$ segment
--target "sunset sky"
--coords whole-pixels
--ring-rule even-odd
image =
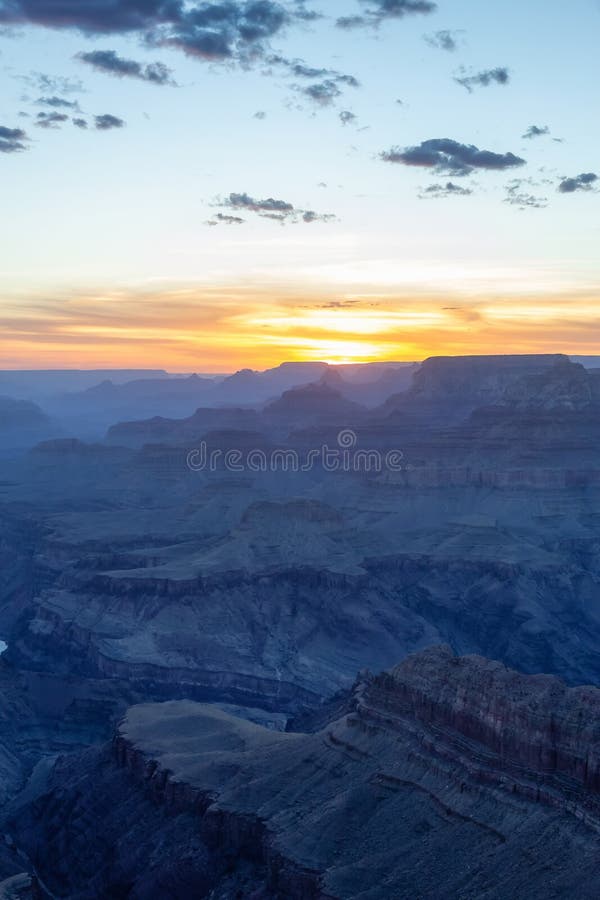
[[[158,366],[177,371],[217,372],[296,359],[339,361],[418,359],[438,353],[534,352],[600,353],[600,124],[597,113],[599,0],[506,0],[501,4],[469,0],[261,0],[182,3],[178,0],[0,0],[0,172],[3,212],[0,237],[0,368]]]

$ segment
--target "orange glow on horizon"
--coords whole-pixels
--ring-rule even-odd
[[[37,296],[4,300],[0,314],[1,368],[165,368],[175,372],[230,372],[243,367],[263,369],[288,361],[324,361],[336,364],[381,361],[416,361],[434,355],[561,352],[600,355],[600,316],[598,300],[589,294],[466,298],[453,295],[398,295],[390,288],[358,294],[355,287],[331,297],[332,292],[266,287],[212,286],[149,292],[72,293],[51,299]]]

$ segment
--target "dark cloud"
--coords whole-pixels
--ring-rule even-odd
[[[307,9],[306,4],[307,0],[295,0],[296,7],[293,13],[294,17],[300,20],[309,22],[324,18],[323,14],[313,9]]]
[[[72,122],[74,126],[82,130],[87,129],[88,125],[87,120],[77,117],[72,119]]]
[[[57,96],[52,96],[48,97],[41,97],[36,101],[36,105],[48,106],[54,109],[66,109],[77,110],[79,107],[77,101],[70,101]]]
[[[103,114],[94,116],[95,126],[96,130],[109,130],[117,128],[121,128],[125,126],[124,120],[111,114]]]
[[[548,135],[550,134],[550,130],[548,126],[543,126],[531,125],[527,130],[522,136],[525,139],[531,139],[537,137]]]
[[[364,15],[350,15],[338,18],[336,23],[338,27],[346,30],[364,27],[376,27],[383,21],[387,19],[399,19],[411,15],[435,13],[437,4],[428,0],[358,0],[367,7]]]
[[[429,46],[449,52],[454,52],[458,49],[457,32],[453,32],[449,30],[440,30],[424,36],[424,40]]]
[[[460,76],[455,76],[454,80],[470,92],[471,94],[476,87],[488,87],[495,84],[502,85],[508,84],[510,80],[510,75],[509,70],[505,67],[498,67],[481,71],[470,75],[464,74]]]
[[[297,77],[312,79],[323,79],[327,78],[340,84],[345,84],[354,87],[359,87],[359,82],[354,76],[340,73],[336,71],[325,68],[317,68],[308,66],[300,62],[297,61],[289,63],[291,74]]]
[[[156,25],[172,21],[181,14],[181,6],[177,0],[93,0],[85,2],[78,2],[71,0],[9,0],[0,6],[0,22],[6,24],[33,24],[49,28],[66,29],[72,28],[91,34],[132,31],[146,29]]]
[[[361,85],[354,75],[344,74],[330,68],[309,66],[303,60],[289,59],[280,55],[272,55],[267,60],[269,65],[283,68],[291,75],[297,78],[314,81],[315,83],[305,87],[294,85],[295,90],[305,95],[314,102],[324,106],[331,105],[342,93],[341,87],[346,86],[357,88]]]
[[[0,4],[0,24],[29,24],[58,29],[75,29],[90,35],[138,32],[148,44],[176,46],[189,55],[208,60],[221,60],[261,55],[263,43],[282,30],[292,17],[281,3],[270,0],[222,0],[215,2],[184,3],[180,0],[87,0],[81,3],[74,0],[10,0]],[[295,17],[302,16],[302,4],[299,4]]]
[[[215,205],[230,209],[236,212],[242,211],[255,213],[262,218],[272,219],[283,224],[295,224],[299,222],[309,223],[318,222],[329,222],[334,220],[335,216],[328,214],[320,214],[312,210],[299,209],[289,202],[273,198],[261,199],[256,199],[245,193],[231,193],[227,198],[217,200]]]
[[[337,27],[344,30],[351,30],[357,28],[362,28],[372,23],[363,16],[359,15],[349,16],[339,17],[336,21]]]
[[[327,106],[332,105],[339,96],[343,93],[336,82],[330,79],[298,89],[305,95],[314,102],[322,106]]]
[[[320,222],[330,222],[335,220],[335,216],[328,214],[320,214],[312,210],[298,211],[301,212],[301,217],[303,222],[307,223]]]
[[[515,179],[506,185],[506,196],[504,202],[517,207],[522,210],[527,209],[542,209],[547,207],[548,203],[548,198],[530,193],[526,187],[536,184],[530,179]]]
[[[74,0],[9,0],[0,6],[0,22],[8,24],[33,24],[54,29],[76,29],[88,34],[117,33],[145,30],[179,20],[183,13],[182,4],[177,0],[85,0],[81,2]]]
[[[407,15],[418,14],[428,14],[437,10],[437,4],[428,0],[360,0],[364,3],[368,3],[371,8],[366,12],[381,18],[401,18]]]
[[[288,12],[280,3],[269,0],[249,0],[245,2],[224,1],[215,3],[202,3],[181,9],[170,29],[158,29],[154,37],[156,43],[168,44],[180,48],[188,55],[207,60],[247,59],[263,55],[265,43],[283,29],[290,19]]]
[[[24,130],[17,128],[9,128],[5,126],[0,126],[0,153],[7,154],[25,150],[26,148],[23,142],[27,140],[27,135]]]
[[[258,120],[263,120],[267,118],[267,114],[264,110],[260,110],[256,112],[255,112],[253,116],[253,118],[257,119]]]
[[[353,300],[333,300],[319,305],[318,309],[344,309],[351,308],[358,305],[363,305],[363,301]],[[367,304],[373,306],[377,304]]]
[[[48,129],[54,129],[59,127],[67,121],[69,120],[69,115],[62,113],[54,112],[49,113],[41,112],[37,114],[36,126]]]
[[[593,190],[594,186],[599,179],[598,174],[589,172],[591,173],[582,173],[576,176],[564,178],[560,183],[558,189],[559,193],[573,193],[577,191],[588,191]]]
[[[121,57],[113,50],[96,50],[78,54],[79,59],[99,71],[121,77],[131,77],[158,85],[173,84],[172,77],[172,70],[160,62],[154,62],[145,65],[137,61]]]
[[[357,116],[349,110],[342,110],[339,114],[339,118],[341,122],[344,126],[351,124],[357,120]]]
[[[217,213],[213,218],[205,223],[208,225],[213,227],[220,224],[231,225],[238,225],[243,224],[246,220],[238,216],[229,215],[221,213]]]
[[[456,176],[466,176],[476,169],[491,170],[505,170],[525,165],[525,160],[510,153],[500,154],[486,150],[481,150],[473,145],[467,145],[446,138],[423,141],[420,145],[404,148],[394,147],[389,151],[380,154],[380,158],[387,162],[432,169],[439,173],[446,173]]]
[[[471,196],[474,192],[472,189],[463,187],[448,180],[445,184],[433,184],[423,189],[419,195],[420,199],[438,199],[453,196]]]

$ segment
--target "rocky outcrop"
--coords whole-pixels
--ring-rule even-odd
[[[452,744],[453,734],[474,742],[498,760],[499,765],[523,777],[529,772],[538,785],[544,782],[555,786],[557,797],[565,787],[567,798],[579,792],[582,808],[588,805],[600,816],[600,688],[584,686],[569,689],[560,679],[547,675],[523,675],[501,664],[478,656],[456,657],[449,647],[440,647],[410,657],[391,671],[371,680],[357,704],[356,716],[364,724],[381,718],[386,726],[393,727],[397,716],[401,722],[405,718],[446,731],[448,742]],[[544,795],[541,789],[536,799],[544,800]]]
[[[253,410],[237,408],[216,409],[210,408],[200,408],[192,415],[183,419],[172,419],[160,417],[137,421],[123,422],[111,426],[107,433],[107,440],[111,443],[140,449],[144,444],[183,444],[200,440],[207,432],[226,429],[249,430],[255,429],[259,421],[258,414]]]
[[[543,671],[559,674],[573,684],[598,681],[600,632],[597,581],[598,554],[593,541],[549,544],[545,547],[506,532],[480,513],[479,518],[466,516],[444,529],[413,536],[405,552],[365,557],[355,572],[339,572],[306,566],[218,572],[217,561],[228,559],[222,546],[211,554],[214,573],[185,578],[151,569],[125,569],[112,573],[85,570],[69,572],[66,585],[41,591],[8,640],[14,665],[87,678],[125,679],[149,690],[148,697],[180,697],[237,703],[293,713],[350,685],[357,670],[366,666],[375,671],[430,643],[444,641],[462,652],[480,652],[531,672]],[[293,521],[288,540],[298,550],[310,541],[337,549],[317,527],[336,527],[336,513],[322,505],[308,503],[278,507],[273,531],[264,531],[271,541]],[[233,560],[260,535],[255,522],[274,511],[261,503],[249,509],[230,552]]]
[[[42,900],[42,895],[36,878],[26,873],[13,876],[0,882],[0,900]]]
[[[414,376],[412,384],[407,392],[390,397],[379,411],[378,415],[401,414],[409,421],[438,425],[442,423],[458,423],[477,408],[493,405],[501,405],[516,409],[582,409],[599,402],[592,377],[582,366],[572,363],[565,355],[548,355],[447,357],[433,357],[424,362]]]
[[[283,393],[281,397],[266,406],[264,412],[264,417],[267,423],[282,423],[292,427],[321,421],[338,423],[342,425],[360,419],[364,409],[358,404],[344,397],[340,391],[332,387],[326,380],[317,383],[291,389]]]
[[[550,896],[591,900],[600,890],[597,857],[600,846],[599,721],[600,689],[568,688],[556,679],[522,675],[481,657],[456,658],[448,648],[436,647],[414,656],[381,676],[362,675],[355,685],[346,712],[314,734],[274,733],[205,705],[184,701],[133,707],[122,722],[110,749],[57,765],[46,795],[13,818],[14,835],[30,849],[37,839],[35,859],[40,875],[70,898],[108,897],[115,884],[129,884],[129,898],[153,898],[145,880],[145,862],[150,855],[161,880],[163,896],[183,897],[175,882],[176,862],[188,866],[190,845],[195,840],[193,876],[197,896],[232,897],[246,879],[240,895],[292,900],[379,900],[440,897],[541,900]],[[110,792],[119,789],[118,808],[109,813]],[[60,846],[65,854],[56,871],[53,854]],[[115,829],[119,832],[119,851],[114,855]]]

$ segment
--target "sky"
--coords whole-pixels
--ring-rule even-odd
[[[222,0],[215,2],[168,0],[0,0],[0,179],[3,214],[0,224],[0,368],[165,367],[175,371],[231,371],[244,366],[263,368],[287,360],[411,360],[439,354],[506,352],[600,353],[599,301],[600,285],[600,122],[597,115],[599,0],[506,0],[501,4],[469,0]]]

